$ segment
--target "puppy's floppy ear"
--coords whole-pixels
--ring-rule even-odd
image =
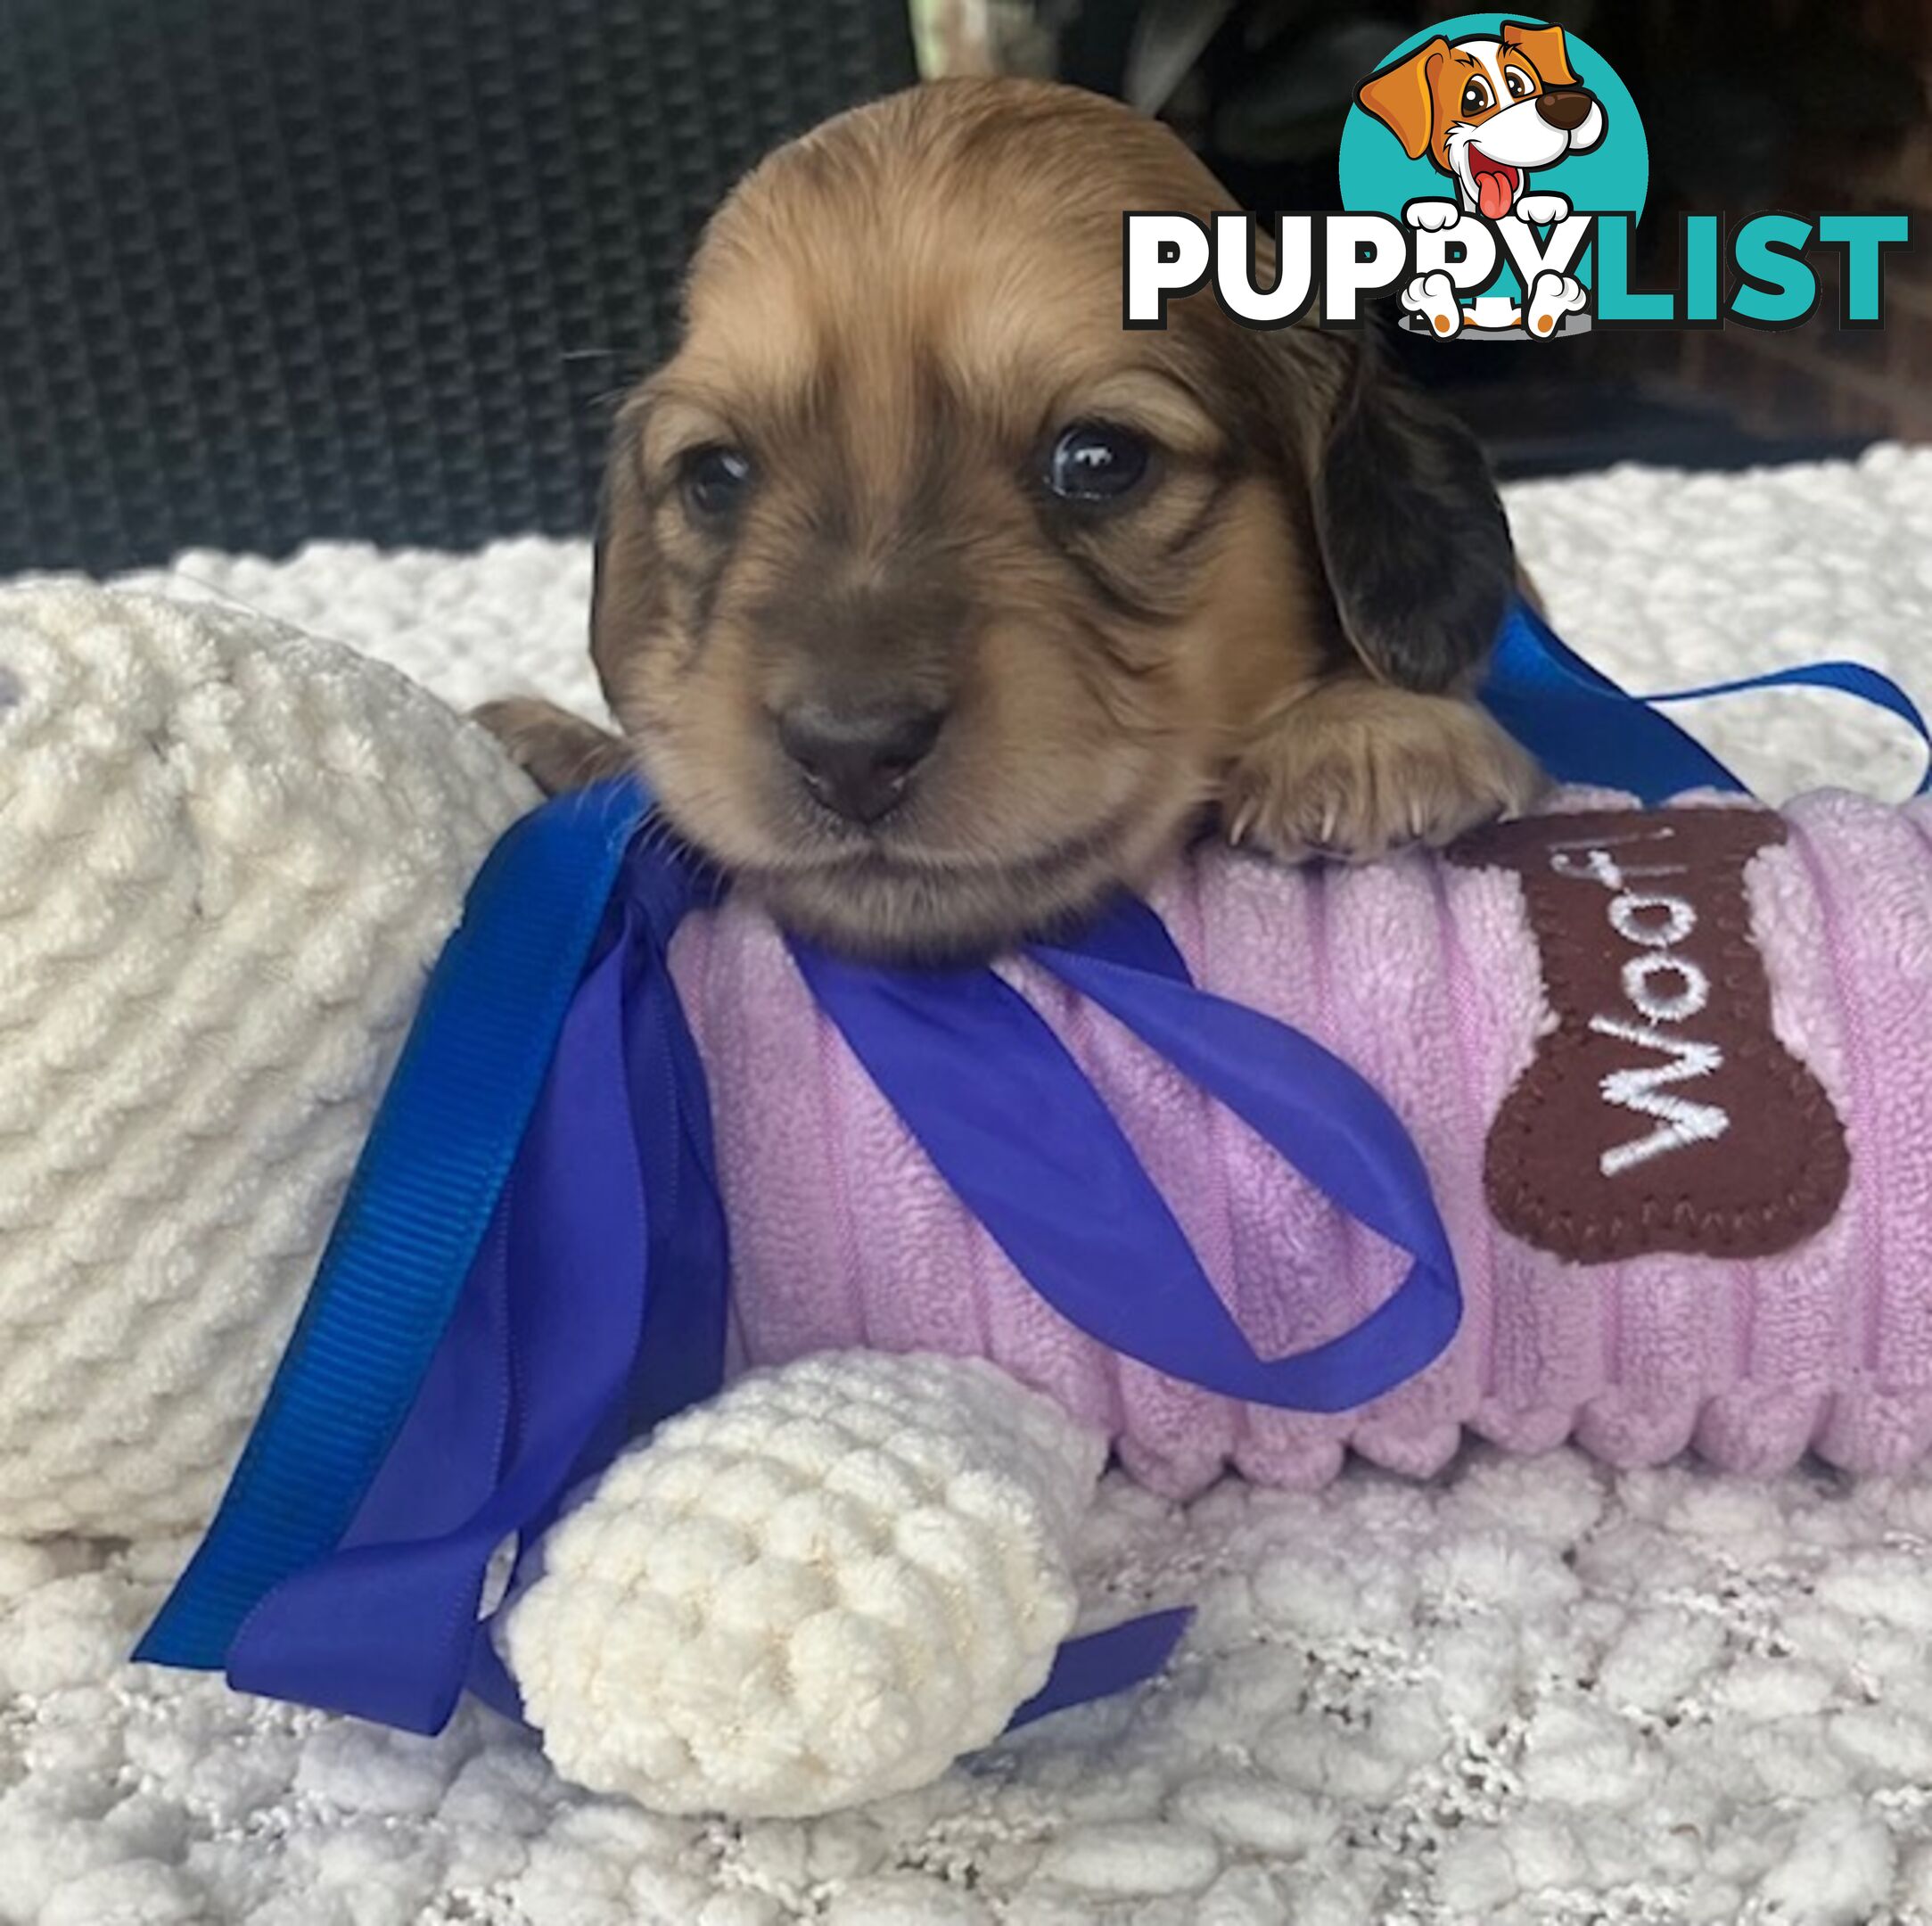
[[[1394,686],[1428,693],[1450,689],[1486,658],[1514,588],[1516,564],[1508,523],[1484,456],[1469,431],[1387,366],[1370,333],[1346,339],[1299,327],[1274,338],[1278,347],[1300,349],[1282,379],[1295,385],[1303,414],[1309,407],[1308,354],[1345,357],[1327,419],[1303,432],[1301,459],[1312,530],[1343,637],[1373,675]]]
[[[1438,35],[1395,64],[1372,76],[1359,87],[1356,98],[1362,108],[1391,128],[1410,159],[1418,159],[1427,151],[1434,130],[1434,78],[1436,67],[1449,53],[1449,43]]]
[[[1499,36],[1505,45],[1518,48],[1525,54],[1546,86],[1568,87],[1579,85],[1568,62],[1566,33],[1559,26],[1538,26],[1512,21],[1501,24]]]
[[[641,466],[641,435],[646,399],[641,390],[624,404],[614,424],[602,484],[594,541],[589,651],[608,705],[616,712],[616,673],[628,638],[637,634],[658,587],[659,575]]]

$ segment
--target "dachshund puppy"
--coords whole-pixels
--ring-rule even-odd
[[[1369,858],[1415,838],[1438,844],[1532,797],[1534,767],[1466,693],[1500,620],[1515,570],[1506,522],[1480,455],[1464,431],[1377,366],[1365,333],[1244,329],[1208,295],[1174,303],[1164,332],[1122,327],[1123,210],[1225,210],[1231,200],[1172,132],[1105,98],[1045,83],[969,79],[925,86],[841,116],[771,155],[711,221],[689,275],[682,346],[622,408],[610,459],[596,560],[591,651],[621,737],[530,700],[490,704],[482,718],[553,790],[638,766],[672,826],[794,929],[856,955],[935,959],[984,952],[1072,919],[1168,860],[1210,811],[1231,837],[1278,856]]]

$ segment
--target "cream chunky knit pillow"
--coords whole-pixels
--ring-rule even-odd
[[[490,740],[399,674],[250,614],[62,585],[0,592],[0,1535],[152,1535],[207,1522],[286,1338],[424,980],[483,854],[534,794]]]

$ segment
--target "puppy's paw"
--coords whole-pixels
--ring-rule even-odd
[[[1587,298],[1586,291],[1575,278],[1547,270],[1535,277],[1525,314],[1525,327],[1533,336],[1546,337],[1555,333],[1564,316],[1582,309]]]
[[[1439,231],[1451,226],[1461,217],[1462,210],[1455,200],[1421,198],[1406,202],[1402,211],[1402,218],[1410,226],[1422,231]]]
[[[1414,277],[1405,287],[1401,298],[1403,308],[1423,317],[1434,333],[1443,338],[1452,337],[1462,325],[1462,313],[1452,282],[1447,273],[1438,271]]]
[[[1483,822],[1519,812],[1535,800],[1544,783],[1533,760],[1482,709],[1470,701],[1350,681],[1320,687],[1289,708],[1232,766],[1224,787],[1221,813],[1229,840],[1291,861],[1322,856],[1366,862],[1410,843],[1439,847]]]
[[[1550,225],[1566,218],[1572,211],[1571,203],[1562,193],[1545,191],[1522,194],[1517,202],[1516,211],[1522,219],[1532,226],[1541,226]]]
[[[555,794],[629,773],[632,766],[627,745],[621,738],[551,703],[535,698],[515,697],[486,703],[472,712],[472,719],[491,732],[546,794]]]

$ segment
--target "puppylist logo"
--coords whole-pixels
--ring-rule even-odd
[[[1447,338],[1471,332],[1543,339],[1589,325],[1593,269],[1628,259],[1628,228],[1641,212],[1648,183],[1648,144],[1633,100],[1609,66],[1559,27],[1474,15],[1450,21],[1398,47],[1360,87],[1344,128],[1339,164],[1344,205],[1395,214],[1413,232],[1412,272],[1398,290],[1404,326]],[[1617,231],[1591,259],[1591,228],[1609,214]]]
[[[1131,211],[1125,216],[1123,321],[1130,329],[1165,326],[1167,300],[1208,286],[1235,320],[1263,330],[1294,325],[1313,311],[1323,326],[1360,326],[1365,301],[1394,294],[1404,328],[1440,339],[1548,340],[1596,327],[1710,328],[1731,321],[1770,330],[1798,326],[1819,309],[1823,251],[1836,252],[1838,322],[1848,328],[1882,325],[1884,253],[1909,243],[1905,214],[1683,216],[1675,287],[1632,286],[1632,234],[1648,193],[1648,150],[1636,103],[1612,68],[1585,42],[1559,27],[1500,13],[1471,13],[1443,21],[1400,44],[1359,86],[1343,134],[1338,164],[1344,212],[1281,217],[1265,225],[1250,215]]]

